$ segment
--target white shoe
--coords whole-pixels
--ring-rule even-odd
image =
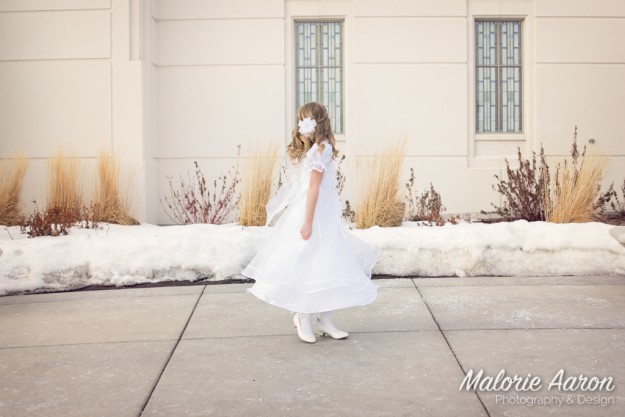
[[[331,320],[332,311],[319,313],[317,320],[316,318],[317,325],[320,331],[319,334],[322,336],[328,335],[335,339],[343,339],[348,337],[348,333],[340,330],[335,327]]]
[[[293,319],[299,338],[304,341],[310,343],[315,343],[316,339],[313,333],[312,328],[312,315],[307,313],[293,313]]]

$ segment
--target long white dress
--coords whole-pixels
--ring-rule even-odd
[[[293,312],[315,313],[371,303],[377,297],[377,286],[371,280],[371,269],[378,259],[380,252],[378,248],[365,242],[351,234],[343,223],[341,204],[336,187],[336,167],[332,159],[332,146],[326,141],[320,154],[317,144],[313,144],[302,161],[298,174],[267,203],[267,225],[275,215],[286,207],[266,241],[253,259],[241,272],[245,276],[254,279],[255,283],[248,291],[266,302]],[[312,226],[312,236],[307,240],[303,240],[299,233],[304,220],[310,175],[313,169],[323,173]]]

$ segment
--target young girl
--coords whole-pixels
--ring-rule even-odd
[[[298,127],[293,130],[291,144],[287,147],[289,156],[295,165],[300,164],[299,174],[273,198],[267,204],[267,225],[275,215],[287,207],[275,225],[271,234],[242,274],[256,281],[248,291],[266,302],[293,312],[293,320],[299,337],[306,342],[314,343],[313,326],[317,326],[321,335],[328,335],[335,339],[344,339],[349,333],[337,329],[331,322],[332,310],[371,303],[377,297],[377,286],[371,282],[371,269],[379,257],[379,250],[350,234],[343,225],[341,203],[336,187],[336,168],[333,160],[338,153],[327,112],[323,105],[311,101],[298,110]]]

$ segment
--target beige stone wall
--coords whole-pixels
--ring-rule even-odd
[[[0,158],[9,158],[20,152],[31,159],[25,190],[26,209],[30,210],[33,198],[42,206],[45,194],[47,161],[59,149],[81,159],[84,172],[82,179],[87,198],[94,185],[95,158],[101,150],[113,151],[121,158],[125,171],[134,170],[133,211],[138,217],[145,218],[145,201],[143,169],[141,79],[141,62],[136,52],[139,41],[137,22],[131,22],[131,8],[128,0],[1,0],[0,5],[0,96],[2,100],[0,115]],[[133,57],[130,48],[135,47]]]
[[[161,210],[158,200],[167,190],[167,176],[184,175],[193,168],[193,161],[197,160],[210,182],[235,163],[238,144],[245,145],[248,141],[276,139],[284,142],[285,122],[285,63],[284,4],[283,0],[241,1],[163,1],[155,1],[152,11],[154,40],[153,45],[152,68],[154,95],[152,110],[154,133],[148,140],[152,143],[152,155],[155,159],[156,181],[147,201],[153,209],[150,219],[160,223],[169,221]]]
[[[609,0],[303,0],[0,0],[0,158],[8,158],[20,149],[32,159],[26,190],[26,200],[43,198],[46,161],[59,145],[81,157],[90,171],[101,147],[118,152],[128,169],[134,168],[133,211],[144,222],[169,223],[158,202],[167,189],[167,176],[185,175],[196,159],[211,180],[234,164],[237,144],[274,139],[287,145],[294,118],[294,93],[293,20],[300,18],[343,18],[345,23],[345,134],[339,137],[338,147],[352,160],[399,136],[406,135],[410,145],[404,173],[414,167],[419,191],[432,181],[441,193],[449,212],[477,212],[499,198],[490,186],[504,167],[504,158],[514,158],[518,146],[527,154],[543,145],[550,155],[567,154],[574,126],[578,125],[580,145],[594,137],[597,150],[615,157],[605,180],[622,182],[625,175],[625,126],[620,120],[625,111],[625,2]],[[486,16],[524,18],[524,133],[515,135],[475,135],[473,19]],[[352,198],[348,171],[348,186],[344,198]],[[91,184],[94,178],[87,173],[84,180]]]
[[[598,152],[612,156],[612,161],[607,171],[604,183],[615,182],[621,187],[625,174],[625,125],[618,122],[625,113],[625,51],[620,40],[625,36],[625,2],[614,0],[603,0],[594,2],[554,0],[537,1],[535,7],[534,56],[535,86],[533,90],[535,123],[530,142],[535,149],[542,142],[549,153],[556,155],[568,154],[573,125],[578,125],[579,144],[591,146],[588,142],[591,137],[595,139],[595,147]]]

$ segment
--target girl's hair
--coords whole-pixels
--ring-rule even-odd
[[[321,152],[324,147],[323,141],[327,139],[332,146],[333,152],[332,159],[336,158],[338,151],[335,145],[335,138],[332,131],[331,124],[326,108],[322,104],[315,102],[309,102],[301,107],[298,111],[296,125],[292,132],[292,141],[287,148],[288,154],[294,164],[298,164],[306,153],[311,148],[312,143],[316,143]],[[300,134],[297,122],[308,117],[315,120],[317,124],[313,133],[307,138]]]

